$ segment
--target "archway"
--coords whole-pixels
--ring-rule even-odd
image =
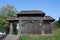
[[[22,23],[22,31],[21,29],[22,34],[41,34],[41,22],[38,20],[23,20]]]

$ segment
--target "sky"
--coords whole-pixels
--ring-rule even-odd
[[[46,16],[50,16],[57,20],[60,16],[60,0],[0,0],[0,8],[1,8],[6,5],[11,5],[15,7],[17,11],[18,9],[18,11],[25,10],[40,10],[46,13]]]

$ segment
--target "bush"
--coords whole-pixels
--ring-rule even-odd
[[[57,29],[53,31],[55,32],[51,35],[24,35],[20,37],[20,40],[60,40],[60,29]]]

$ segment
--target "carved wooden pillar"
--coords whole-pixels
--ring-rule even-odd
[[[13,23],[11,21],[10,25],[10,29],[9,34],[11,34],[12,36],[13,32]]]
[[[19,19],[19,24],[18,33],[19,37],[21,35],[22,23],[21,19],[20,21]]]
[[[53,25],[54,24],[50,23],[51,33],[53,33]]]
[[[41,30],[41,34],[44,35],[45,34],[44,25],[42,23]]]
[[[42,16],[40,21],[41,23],[41,34],[44,35],[45,34],[44,29],[43,18]]]

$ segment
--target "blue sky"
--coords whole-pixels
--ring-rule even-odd
[[[60,16],[60,0],[0,0],[0,8],[3,7],[3,6],[8,4],[14,6],[18,11],[25,10],[41,10],[46,13],[46,15],[50,16],[56,19],[57,20]]]

